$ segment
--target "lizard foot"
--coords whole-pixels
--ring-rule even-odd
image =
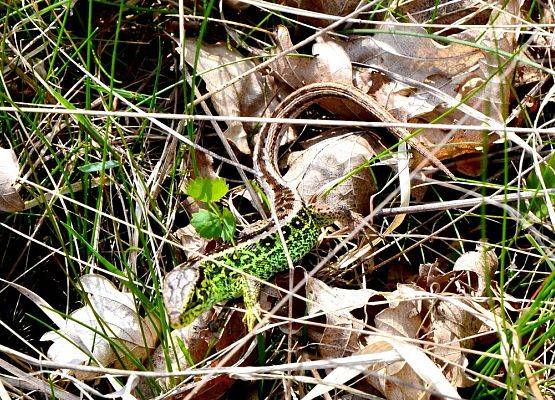
[[[247,277],[242,277],[240,281],[243,294],[244,303],[246,311],[245,313],[244,320],[247,325],[248,331],[252,331],[257,322],[261,321],[261,312],[262,310],[258,301],[260,293],[261,285],[258,281],[251,279]]]
[[[262,309],[258,303],[255,304],[250,306],[246,306],[245,316],[244,316],[243,320],[246,324],[249,331],[250,332],[252,332],[257,322],[261,322],[262,321],[261,317],[261,313]]]

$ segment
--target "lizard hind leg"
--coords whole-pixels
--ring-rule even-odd
[[[314,217],[318,225],[322,227],[328,226],[336,222],[340,223],[342,225],[346,225],[350,224],[353,219],[353,213],[346,207],[333,207],[325,203],[314,202],[310,205],[314,213]]]
[[[261,283],[245,276],[240,278],[240,284],[246,311],[245,312],[244,320],[249,330],[252,331],[256,323],[261,321],[261,308],[259,302],[259,297],[261,289]]]
[[[343,228],[354,229],[362,225],[362,231],[367,238],[374,238],[376,234],[375,230],[364,219],[362,215],[349,209],[347,206],[340,206],[334,207],[325,203],[313,202],[311,205],[317,224],[323,227],[328,226],[335,222],[336,222]]]

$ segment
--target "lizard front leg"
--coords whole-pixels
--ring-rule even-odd
[[[245,311],[244,320],[250,332],[254,329],[255,324],[261,320],[261,308],[259,302],[259,297],[261,289],[261,283],[246,276],[242,276],[240,279],[240,286],[244,301]]]

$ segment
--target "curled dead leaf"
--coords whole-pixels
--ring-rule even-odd
[[[458,93],[455,89],[459,82],[462,74],[466,74],[468,80],[474,76],[468,73],[476,69],[476,63],[483,57],[480,51],[472,47],[456,43],[447,46],[441,45],[429,38],[421,37],[426,34],[425,28],[402,26],[384,25],[377,34],[371,37],[356,38],[345,44],[345,50],[350,57],[352,61],[364,64],[369,67],[375,66],[392,73],[407,77],[419,83],[426,83],[435,88],[439,88],[454,97]],[[412,87],[405,83],[386,79],[382,76],[377,76],[382,79],[377,89],[371,85],[372,91],[387,109],[401,121],[407,121],[413,118],[430,112],[443,102],[441,100],[419,87]],[[367,76],[365,80],[374,78],[371,74]],[[450,82],[455,76],[459,81]],[[391,18],[392,23],[397,22]]]
[[[376,329],[390,336],[402,338],[418,339],[425,333],[427,338],[434,344],[426,345],[426,350],[432,355],[438,368],[449,382],[456,387],[466,387],[475,383],[465,372],[468,362],[464,349],[472,347],[474,341],[467,339],[478,333],[483,327],[483,323],[470,312],[447,300],[428,298],[428,293],[416,285],[399,285],[396,291],[382,294],[389,302],[389,307],[376,315],[375,320]],[[397,364],[398,370],[392,365],[387,366],[387,374],[394,374],[401,371],[403,376],[407,377],[420,371],[407,371],[404,364]],[[400,387],[394,390],[405,392],[410,389]],[[374,385],[380,383],[374,380]]]
[[[457,387],[466,387],[474,385],[475,381],[468,376],[465,371],[469,363],[464,351],[465,348],[471,348],[473,344],[472,340],[466,339],[478,333],[483,325],[481,321],[466,311],[449,302],[439,301],[431,312],[431,328],[430,335],[436,346],[430,348],[437,360],[437,363],[444,366],[443,371],[451,383]]]
[[[498,260],[494,251],[488,248],[487,244],[479,244],[475,251],[467,252],[460,256],[455,263],[452,271],[461,271],[466,272],[466,279],[459,278],[456,283],[460,293],[469,293],[477,297],[485,296],[486,289],[490,283],[493,275],[497,269],[498,265]]]
[[[429,395],[425,393],[425,387],[424,382],[405,360],[402,360],[390,363],[378,363],[373,365],[368,369],[372,372],[366,376],[366,380],[383,394],[386,399],[391,400],[429,399]],[[375,352],[379,352],[393,350],[391,344],[379,338],[371,338],[368,343],[362,351],[364,354],[371,354]]]
[[[309,201],[314,195],[321,195],[323,190],[344,177],[367,160],[375,156],[383,147],[376,149],[372,148],[379,145],[379,140],[372,140],[374,136],[341,130],[333,130],[322,133],[325,139],[313,144],[305,150],[290,154],[287,160],[289,168],[284,178],[289,184],[297,189],[305,201]],[[337,186],[326,196],[321,198],[321,202],[329,205],[342,207],[364,215],[369,214],[369,199],[376,191],[374,178],[369,168],[364,168]]]
[[[313,58],[307,58],[302,56],[295,52],[291,53],[286,56],[276,60],[272,65],[275,74],[284,82],[293,88],[296,89],[312,83],[321,82],[334,82],[343,83],[348,85],[352,85],[352,68],[350,58],[345,52],[342,46],[326,36],[323,36],[318,38],[312,49]],[[287,50],[293,46],[288,29],[283,26],[279,26],[276,30],[277,52]]]
[[[367,87],[384,106],[401,121],[422,123],[435,122],[462,125],[480,125],[484,123],[497,126],[506,117],[509,92],[508,81],[513,75],[507,68],[515,68],[505,58],[496,56],[498,48],[512,54],[516,45],[514,31],[500,34],[495,30],[466,29],[451,35],[457,42],[444,45],[428,37],[428,32],[422,27],[410,27],[394,24],[382,26],[378,35],[353,39],[344,47],[353,62],[364,64],[366,69],[355,71],[355,80],[359,87]],[[446,134],[446,130],[426,129],[420,137],[428,147],[439,144],[436,155],[440,160],[479,152],[483,143],[482,132],[462,129]],[[515,23],[520,11],[516,0],[502,3],[503,12],[493,12],[482,4],[481,9],[489,10],[485,15],[490,15],[489,24],[494,25]],[[420,6],[433,3],[425,1],[404,3],[411,11],[421,12]],[[472,43],[477,41],[496,51],[486,51],[463,44],[464,39]],[[475,167],[469,168],[459,163],[456,168],[469,175],[481,173]],[[425,10],[435,13],[447,11],[442,4],[438,12],[437,5]],[[504,71],[493,79],[490,74],[498,69]],[[375,69],[384,72],[388,77],[374,73]],[[490,136],[490,143],[498,138]],[[447,139],[449,146],[443,145]],[[395,24],[396,19],[389,18]]]
[[[465,349],[470,348],[474,345],[474,340],[470,339],[479,333],[492,332],[490,328],[467,307],[477,302],[470,296],[484,296],[486,287],[490,284],[491,276],[496,270],[498,263],[495,253],[491,250],[487,250],[487,244],[477,246],[477,251],[468,252],[462,255],[456,262],[452,272],[444,272],[438,269],[436,264],[426,264],[421,266],[419,282],[423,286],[437,292],[446,290],[457,291],[465,295],[464,306],[459,302],[454,302],[440,299],[430,304],[429,314],[429,322],[424,322],[429,328],[428,336],[436,345],[428,347],[451,383],[457,387],[467,387],[474,384],[475,380],[465,372],[468,365]]]
[[[364,321],[354,317],[351,311],[360,308],[364,308],[372,297],[377,295],[376,291],[368,289],[353,290],[331,287],[316,278],[307,277],[306,296],[308,300],[308,316],[314,316],[321,313],[325,314],[326,326],[322,334],[312,327],[308,329],[310,338],[319,341],[319,352],[324,358],[339,357],[351,354],[360,350],[360,333],[355,331],[364,328]]]
[[[383,332],[409,338],[416,338],[422,326],[422,319],[421,315],[424,306],[423,301],[418,296],[414,296],[412,292],[423,292],[423,290],[413,285],[403,285],[399,284],[396,291],[389,293],[381,293],[389,303],[389,307],[378,313],[375,317],[375,324],[376,328]]]
[[[417,282],[419,286],[431,292],[440,292],[450,281],[452,277],[453,273],[446,273],[440,269],[437,261],[433,263],[420,264]]]
[[[60,330],[48,332],[41,337],[41,341],[54,341],[48,350],[48,357],[57,362],[87,365],[97,365],[107,367],[112,365],[129,369],[137,368],[132,359],[144,360],[153,348],[158,339],[159,322],[155,316],[140,317],[137,313],[136,305],[131,294],[121,292],[105,277],[95,274],[88,274],[81,277],[80,281],[84,290],[88,295],[89,304],[72,312],[69,318],[57,323]],[[98,374],[80,371],[75,371],[75,376],[80,379],[94,379]]]
[[[365,365],[370,364],[376,364],[381,365],[384,363],[393,363],[399,361],[400,357],[392,348],[390,345],[384,342],[373,342],[363,348],[359,355],[349,357],[357,360],[348,365],[340,366],[334,369],[325,376],[321,383],[315,386],[302,400],[311,400],[319,398],[324,395],[338,385],[343,385],[361,373],[366,373],[366,369]],[[372,362],[369,363],[363,362],[367,360]]]
[[[472,385],[476,382],[465,373],[468,362],[464,349],[473,347],[474,342],[470,338],[481,332],[486,332],[490,329],[479,319],[465,307],[460,307],[459,303],[443,300],[439,300],[430,304],[431,307],[428,314],[430,318],[428,335],[436,346],[429,346],[438,364],[443,365],[443,371],[452,384],[458,387],[467,387]],[[482,297],[486,288],[490,284],[491,276],[497,267],[498,262],[494,252],[487,249],[487,244],[478,245],[476,251],[464,253],[456,262],[452,272],[444,273],[439,270],[436,264],[424,265],[420,267],[420,282],[425,283],[427,287],[439,289],[453,289],[453,285],[446,285],[454,280],[455,286],[461,294]],[[467,298],[466,301],[473,302],[473,298]],[[453,272],[460,272],[457,277]]]
[[[270,90],[267,89],[267,84],[259,73],[252,73],[245,76],[238,82],[218,92],[213,93],[211,99],[217,114],[224,116],[269,116],[276,104]],[[256,65],[252,60],[247,59],[235,50],[231,50],[224,44],[216,44],[212,45],[201,44],[197,67],[198,74],[204,81],[209,92],[214,91],[229,81],[241,75]],[[230,121],[224,134],[242,153],[251,154],[247,139],[247,131],[253,130],[254,126],[237,121]],[[189,65],[194,66],[197,43],[195,39],[186,39],[184,43],[184,58]]]
[[[354,364],[350,366],[341,366],[334,369],[323,379],[323,383],[315,386],[302,400],[312,400],[331,390],[334,386],[343,384],[362,373],[370,384],[382,393],[386,399],[404,400],[421,399],[431,399],[433,394],[435,398],[461,399],[456,390],[443,375],[441,369],[436,365],[432,361],[422,349],[418,347],[393,338],[370,337],[367,344],[355,357],[361,357],[365,355],[372,358],[374,362],[367,368]]]
[[[182,228],[177,229],[174,234],[180,241],[184,251],[188,254],[194,255],[198,253],[203,253],[207,246],[209,242],[209,240],[200,236],[192,225],[188,223],[188,225]]]

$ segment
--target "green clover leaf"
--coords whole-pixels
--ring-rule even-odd
[[[206,210],[200,210],[192,215],[191,223],[201,237],[212,239],[220,237],[222,233],[222,222],[218,215],[210,211]]]
[[[229,188],[227,184],[223,178],[212,179],[208,178],[199,177],[189,182],[186,190],[187,194],[195,199],[206,203],[219,201],[228,192]]]

